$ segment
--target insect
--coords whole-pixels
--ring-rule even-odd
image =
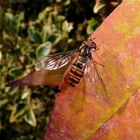
[[[68,80],[69,85],[70,85],[73,87],[77,86],[84,75],[84,74],[88,68],[87,63],[88,65],[89,60],[91,60],[94,67],[94,69],[96,73],[96,78],[97,76],[99,80],[105,94],[103,95],[107,96],[108,95],[107,92],[106,87],[101,77],[100,76],[98,71],[96,67],[97,62],[93,60],[92,55],[92,53],[96,51],[98,49],[95,42],[94,42],[89,38],[83,42],[79,49],[77,49],[70,51],[59,53],[53,54],[46,57],[44,57],[37,63],[37,67],[40,69],[49,70],[56,70],[64,66],[72,61],[72,57],[77,57],[76,61],[71,65],[70,71],[67,78]],[[90,78],[90,75],[89,76]]]

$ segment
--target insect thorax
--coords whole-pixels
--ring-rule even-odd
[[[78,61],[82,63],[83,64],[87,62],[87,58],[82,56],[79,56],[78,59]]]
[[[90,59],[92,54],[93,48],[85,45],[83,46],[79,49],[79,56],[80,56],[86,59]]]

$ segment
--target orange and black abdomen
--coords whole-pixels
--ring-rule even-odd
[[[80,81],[83,76],[85,69],[85,63],[81,62],[77,60],[72,66],[69,74],[68,81],[71,86],[75,87]]]

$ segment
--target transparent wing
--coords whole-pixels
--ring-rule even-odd
[[[74,57],[78,52],[78,50],[76,49],[74,50],[65,52],[53,54],[45,57],[45,56],[40,59],[36,64],[36,68],[38,69],[51,70],[55,70],[60,68],[64,66],[70,62],[71,62],[73,56]]]
[[[101,77],[99,72],[97,68],[97,64],[98,65],[104,66],[103,65],[99,63],[94,61],[95,60],[91,61],[89,60],[87,63],[86,69],[85,71],[88,77],[91,82],[88,84],[91,84],[92,87],[92,85],[94,86],[93,91],[94,89],[94,94],[96,98],[105,100],[106,102],[108,99],[108,92],[105,84],[102,78]]]
[[[100,94],[100,96],[102,96],[103,99],[105,99],[105,100],[108,99],[108,92],[107,92],[107,89],[105,84],[103,80],[101,77],[98,70],[97,70],[96,64],[99,64],[94,61],[93,61],[94,70],[95,70],[95,79],[96,79],[96,81],[95,81],[95,87],[96,87],[97,94]],[[97,80],[98,77],[98,80]],[[98,82],[97,81],[98,81]],[[96,82],[97,82],[97,83]]]

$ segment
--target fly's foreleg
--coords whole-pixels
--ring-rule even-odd
[[[93,59],[92,60],[92,64],[95,63],[93,64],[97,64],[103,67],[104,67],[104,65],[98,62]]]

